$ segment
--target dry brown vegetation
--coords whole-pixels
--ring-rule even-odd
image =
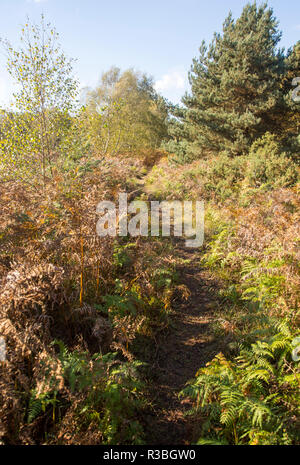
[[[246,158],[234,159],[221,156],[182,165],[171,165],[168,170],[168,161],[161,161],[146,178],[146,190],[153,196],[172,198],[206,199],[206,251],[195,257],[222,282],[218,294],[218,304],[214,304],[213,316],[209,314],[211,330],[219,341],[220,354],[204,365],[200,364],[194,379],[190,381],[181,394],[187,402],[194,401],[190,414],[200,444],[289,444],[298,443],[299,417],[299,373],[296,361],[291,358],[299,332],[299,291],[300,287],[299,262],[299,182],[289,187],[285,186],[287,170],[277,172],[274,184],[256,174],[256,186],[252,185],[252,161]],[[266,158],[260,158],[260,166],[270,163],[267,156],[269,148],[265,147]],[[294,166],[294,172],[297,178],[298,167]]]
[[[1,201],[2,217],[1,240],[1,271],[0,314],[1,334],[5,337],[7,348],[7,361],[1,363],[1,437],[8,443],[32,443],[43,441],[43,430],[50,430],[56,441],[64,443],[90,443],[105,440],[97,422],[90,424],[87,431],[76,424],[75,414],[88,395],[78,388],[78,392],[73,393],[62,369],[64,361],[59,359],[57,348],[52,342],[58,340],[64,343],[66,350],[80,352],[87,351],[86,360],[88,373],[97,372],[93,367],[94,363],[102,363],[104,372],[108,372],[110,364],[115,365],[117,361],[107,362],[93,361],[90,357],[97,352],[103,354],[114,350],[119,352],[120,360],[134,362],[135,358],[131,348],[136,335],[153,338],[157,330],[168,326],[168,311],[172,292],[171,283],[159,280],[158,269],[172,279],[173,265],[168,253],[168,247],[159,241],[153,242],[142,241],[138,238],[128,243],[128,239],[99,238],[96,233],[96,206],[101,199],[114,200],[119,191],[124,189],[136,191],[126,180],[143,168],[143,162],[124,160],[107,160],[98,168],[68,185],[62,178],[57,177],[42,195],[17,183],[2,185]],[[60,402],[45,410],[42,416],[33,421],[29,421],[31,396],[53,395],[53,390]],[[70,430],[71,424],[80,430],[76,434]],[[123,440],[136,440],[129,436]]]

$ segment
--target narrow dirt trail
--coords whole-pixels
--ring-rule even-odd
[[[168,334],[161,337],[158,343],[155,360],[152,367],[153,377],[152,382],[153,386],[152,399],[154,413],[148,424],[147,444],[171,445],[190,444],[197,440],[197,426],[190,417],[185,416],[186,411],[191,408],[191,404],[186,400],[179,399],[178,395],[188,380],[194,377],[197,370],[213,358],[220,350],[220,342],[215,340],[210,327],[211,323],[215,318],[214,311],[217,307],[216,294],[217,284],[205,269],[201,268],[199,261],[199,250],[187,249],[182,241],[175,246],[175,254],[181,259],[178,268],[180,283],[185,285],[191,295],[186,299],[175,299],[173,306],[174,314],[172,318],[174,323]]]
[[[151,366],[151,402],[153,409],[146,419],[145,429],[146,433],[146,444],[161,445],[188,445],[196,442],[198,438],[199,425],[194,422],[191,416],[187,416],[186,412],[192,407],[191,403],[186,399],[179,398],[179,394],[189,380],[193,378],[200,367],[205,366],[216,354],[222,350],[222,343],[213,336],[211,323],[217,319],[216,312],[218,305],[217,291],[220,284],[210,273],[201,266],[200,261],[202,250],[187,248],[184,239],[174,239],[174,255],[178,264],[179,284],[184,285],[189,294],[187,298],[179,297],[172,302],[172,325],[168,332],[161,336],[157,341],[157,347],[153,349],[155,353],[152,360],[147,360]],[[146,175],[138,181],[139,188],[136,195],[144,193],[149,201],[155,200],[155,193],[146,186]]]

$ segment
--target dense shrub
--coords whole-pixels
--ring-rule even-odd
[[[266,184],[267,186],[272,188],[281,187],[288,187],[294,185],[299,177],[297,165],[284,153],[281,152],[280,144],[276,140],[275,136],[269,133],[267,133],[260,139],[255,142],[252,146],[249,153],[249,160],[246,174],[250,185],[256,187]]]
[[[220,156],[207,161],[205,168],[205,170],[199,172],[202,179],[204,190],[213,197],[223,200],[235,194],[239,188],[239,184],[242,180],[244,176],[244,157],[232,158],[225,154],[221,154]]]

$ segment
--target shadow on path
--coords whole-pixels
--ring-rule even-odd
[[[214,318],[214,311],[217,307],[217,284],[210,275],[208,271],[200,267],[199,260],[199,249],[195,250],[184,247],[182,241],[178,241],[175,247],[175,254],[181,258],[182,263],[177,268],[179,275],[180,283],[186,286],[190,294],[187,299],[175,299],[173,306],[174,314],[173,319],[175,327],[170,329],[169,333],[159,339],[156,355],[152,370],[153,374],[152,384],[153,388],[152,397],[154,412],[153,417],[148,419],[146,428],[147,432],[146,444],[169,445],[180,445],[193,443],[197,438],[197,425],[184,413],[193,406],[185,399],[179,399],[178,395],[188,380],[194,377],[198,369],[212,359],[220,350],[220,342],[215,340],[211,330],[210,325]]]

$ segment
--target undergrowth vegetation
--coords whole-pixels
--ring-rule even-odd
[[[147,177],[146,188],[154,196],[172,198],[206,199],[206,242],[205,253],[200,257],[203,265],[219,278],[222,284],[219,294],[219,303],[212,328],[217,338],[227,340],[226,354],[221,353],[205,367],[201,368],[180,395],[194,400],[195,405],[189,414],[199,419],[201,434],[198,444],[293,444],[299,442],[299,380],[298,359],[293,359],[292,354],[300,334],[299,327],[299,169],[297,165],[279,152],[277,144],[270,143],[274,139],[267,136],[252,146],[248,157],[231,158],[224,154],[205,160],[195,161],[189,164],[177,165],[163,160]],[[153,183],[153,172],[159,175]],[[265,140],[270,142],[269,149]]]
[[[200,369],[195,378],[184,391],[185,395],[191,396],[197,403],[195,409],[207,418],[202,429],[200,444],[216,442],[231,444],[291,444],[298,441],[299,421],[299,373],[296,359],[292,359],[293,343],[299,335],[299,228],[299,198],[296,190],[281,189],[266,195],[258,194],[254,205],[244,208],[228,207],[227,218],[212,237],[203,260],[203,264],[218,274],[224,283],[219,295],[222,310],[213,328],[219,337],[230,336],[227,356],[220,354],[204,368]]]
[[[101,169],[95,167],[67,185],[64,178],[56,179],[55,190],[52,183],[43,197],[31,190],[22,188],[17,182],[2,186],[1,199],[2,222],[1,229],[1,311],[1,333],[5,338],[9,358],[1,367],[1,435],[7,443],[29,443],[57,441],[61,443],[138,443],[142,441],[142,428],[138,421],[145,403],[141,389],[143,375],[133,349],[136,336],[151,340],[157,332],[169,325],[170,304],[176,276],[173,262],[169,256],[169,244],[157,238],[153,242],[123,238],[97,237],[95,226],[95,215],[97,203],[104,198],[114,199],[115,192],[130,187],[126,181],[133,165],[125,160],[102,164]],[[58,339],[60,350],[53,343]]]

